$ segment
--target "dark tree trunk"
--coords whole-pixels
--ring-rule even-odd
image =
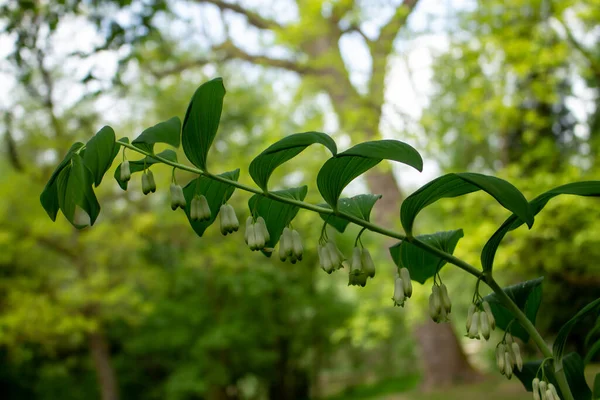
[[[94,332],[88,336],[88,341],[92,358],[96,372],[97,378],[101,393],[101,400],[119,400],[119,392],[115,372],[111,363],[109,347],[107,340],[103,333],[99,332]]]

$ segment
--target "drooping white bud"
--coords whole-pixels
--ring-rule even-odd
[[[508,353],[509,352],[505,352],[505,376],[509,379],[511,379],[513,371],[512,365],[510,361],[510,357]]]
[[[546,395],[546,399],[549,400],[555,400],[554,397],[554,396],[551,390],[549,389],[547,389],[545,393]]]
[[[301,238],[299,232],[295,230],[291,230],[292,240],[292,247],[294,255],[298,260],[302,260],[303,251],[303,247]]]
[[[199,219],[203,221],[210,220],[211,218],[211,211],[207,200],[205,196],[201,194],[198,198],[199,210]],[[183,193],[181,190],[181,197],[183,200],[183,206],[180,205],[181,208],[185,207],[185,198],[183,197]]]
[[[319,245],[318,247],[318,251],[320,263],[322,269],[329,274],[333,271],[334,265],[331,259],[330,253],[328,249],[327,245],[323,246]]]
[[[147,172],[148,185],[149,185],[150,192],[154,193],[156,190],[156,185],[152,171],[148,169]]]
[[[474,304],[470,304],[468,311],[466,322],[466,329],[467,333],[469,332],[471,327],[474,314],[476,310],[476,308]]]
[[[488,319],[489,327],[490,325],[491,330],[494,330],[496,325],[495,323],[495,319],[492,312],[491,308],[488,302],[483,300],[482,305],[483,309]]]
[[[511,346],[512,351],[513,355],[514,353],[515,363],[519,371],[522,371],[523,365],[523,361],[521,356],[520,351],[519,345],[515,342],[513,342]]]
[[[282,262],[285,262],[288,256],[287,251],[288,246],[287,241],[289,240],[287,236],[288,235],[282,234],[279,241],[279,257]]]
[[[407,298],[411,298],[413,290],[411,280],[410,273],[408,269],[404,267],[399,270],[400,271],[399,275],[402,280],[404,287],[404,293]]]
[[[535,400],[541,400],[540,395],[539,385],[540,381],[539,378],[535,377],[532,382],[532,391],[534,399]]]
[[[228,203],[226,208],[228,215],[230,224],[229,225],[229,229],[230,233],[233,232],[237,232],[239,228],[239,221],[236,214],[234,208],[230,205]]]
[[[486,341],[489,340],[490,336],[490,329],[488,320],[487,316],[485,312],[479,312],[480,320],[480,331],[482,336]]]
[[[219,214],[220,220],[220,230],[222,234],[223,235],[227,235],[230,231],[231,221],[229,220],[229,216],[228,212],[227,207],[224,203],[220,208]],[[193,206],[193,200],[192,202],[192,208]]]
[[[120,179],[125,182],[129,181],[131,177],[130,165],[128,160],[126,160],[122,162],[120,172]]]
[[[552,383],[549,383],[548,386],[548,388],[552,393],[554,397],[554,399],[559,400],[561,400],[555,387]]]
[[[365,273],[366,273],[368,277],[373,278],[375,275],[375,266],[369,251],[365,248],[362,249],[361,259],[361,263]]]
[[[445,310],[446,313],[449,314],[451,313],[452,304],[450,299],[448,293],[446,285],[442,283],[440,286],[440,291],[441,295],[442,305]]]
[[[395,278],[394,292],[392,300],[394,301],[394,305],[397,306],[402,306],[403,308],[406,299],[404,290],[404,286],[403,279],[399,277]]]
[[[252,216],[249,216],[246,221],[244,235],[245,243],[249,245],[249,235],[253,221]]]
[[[142,183],[142,191],[144,195],[146,195],[151,192],[151,185],[149,180],[149,176],[145,171],[142,175],[141,181]]]
[[[499,370],[503,375],[504,373],[504,364],[505,360],[504,356],[505,352],[505,348],[504,344],[500,343],[496,348],[496,356],[497,366]]]
[[[265,243],[269,241],[270,239],[270,235],[267,228],[266,223],[263,217],[261,216],[259,216],[256,221],[256,223],[260,226],[261,232],[264,238]]]
[[[545,395],[546,390],[548,389],[548,385],[547,382],[542,380],[542,381],[539,382],[539,388],[541,396],[544,397]]]
[[[473,315],[471,325],[470,323],[470,328],[468,332],[468,337],[472,339],[478,339],[480,338],[478,333],[479,331],[478,326],[480,318],[479,316],[479,312],[475,311]]]
[[[345,257],[333,242],[330,241],[326,243],[326,250],[328,251],[330,259],[331,259],[332,267],[334,269],[338,269],[343,268],[342,262],[345,260]]]
[[[171,198],[171,206],[172,210],[176,210],[179,207],[184,209],[186,205],[186,201],[181,186],[171,182],[170,188]],[[150,172],[149,170],[147,176],[150,177]]]
[[[196,221],[200,219],[201,210],[200,209],[200,202],[199,198],[196,194],[192,199],[190,204],[189,215],[190,213],[190,218],[192,221]]]
[[[355,247],[353,250],[352,258],[351,259],[350,272],[352,273],[357,272],[362,270],[361,257],[361,250],[359,247]]]
[[[285,236],[285,240],[284,244],[285,244],[284,248],[285,254],[290,258],[293,254],[294,256],[293,245],[293,240],[291,231],[288,227],[284,227],[282,234],[282,237]]]

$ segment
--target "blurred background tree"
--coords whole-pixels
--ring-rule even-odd
[[[169,213],[163,191],[144,199],[135,181],[127,193],[106,183],[100,188],[101,218],[93,229],[76,232],[63,220],[52,224],[36,201],[50,172],[72,141],[86,138],[109,122],[120,135],[135,136],[145,127],[183,112],[195,87],[206,79],[223,75],[228,92],[219,135],[213,151],[222,171],[246,166],[267,144],[289,133],[311,130],[327,131],[343,144],[386,136],[426,146],[430,160],[442,171],[470,169],[516,179],[528,196],[573,179],[598,177],[594,156],[597,150],[600,55],[596,25],[600,4],[596,1],[495,1],[440,5],[424,0],[236,2],[230,0],[49,2],[19,1],[1,3],[2,42],[7,58],[0,70],[11,88],[2,94],[4,154],[0,178],[0,266],[0,384],[10,398],[124,398],[291,399],[324,396],[334,391],[388,378],[413,382],[415,361],[420,360],[422,387],[427,388],[478,378],[451,324],[438,325],[425,321],[418,297],[405,313],[391,307],[392,266],[384,242],[371,238],[382,268],[365,289],[346,288],[346,274],[324,275],[317,270],[313,245],[321,222],[313,215],[301,215],[298,222],[310,255],[301,264],[285,265],[246,251],[239,234],[225,240],[211,228],[201,240],[192,233],[182,215]],[[546,275],[547,312],[539,319],[550,335],[582,304],[598,292],[597,237],[591,200],[561,200],[539,217],[533,232],[518,231],[496,261],[517,279]],[[475,263],[484,241],[505,218],[476,195],[463,203],[447,202],[421,221],[423,232],[461,227],[467,232],[457,251]],[[395,103],[394,73],[420,46],[429,48],[433,86],[421,117],[406,115]],[[399,204],[411,185],[385,165],[361,182],[372,192],[384,195],[373,214],[385,226],[396,220]],[[292,165],[282,167],[275,177],[285,187],[313,181],[326,152],[313,148]],[[445,273],[454,293],[470,292],[474,283]],[[245,196],[237,194],[232,199],[241,221],[245,220]],[[165,187],[170,170],[156,170],[158,185]],[[456,297],[456,316],[468,300]],[[340,239],[348,254],[351,234]],[[308,201],[322,201],[311,190]]]

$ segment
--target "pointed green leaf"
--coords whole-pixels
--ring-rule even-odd
[[[130,171],[132,175],[132,180],[134,173],[143,171],[145,166],[147,168],[154,164],[160,163],[162,162],[153,157],[146,156],[142,159],[133,161],[129,161]],[[172,150],[164,150],[156,155],[160,157],[166,159],[170,161],[177,162],[177,157],[176,153]],[[115,171],[114,176],[115,179],[123,190],[127,190],[128,182],[120,180],[121,168],[121,163]]]
[[[538,196],[530,202],[530,207],[534,215],[538,214],[552,198],[562,194],[584,196],[590,196],[595,197],[600,196],[600,181],[584,181],[567,184],[557,187]],[[513,214],[502,225],[491,237],[483,248],[481,256],[481,260],[484,272],[493,270],[493,263],[496,252],[502,240],[507,233],[521,226],[524,222],[518,216]]]
[[[562,363],[564,348],[566,344],[569,333],[575,324],[590,314],[594,315],[598,315],[598,309],[600,309],[600,297],[584,307],[580,311],[561,327],[553,344],[553,355],[558,369],[560,369]]]
[[[368,222],[370,221],[370,213],[377,200],[379,200],[382,196],[380,195],[366,194],[362,194],[349,198],[341,198],[338,202],[338,211],[349,214]],[[330,225],[343,234],[349,222],[348,220],[329,214],[320,214],[320,217]],[[324,203],[318,205],[325,208],[330,208],[329,204]]]
[[[266,248],[274,248],[278,241],[284,229],[295,217],[299,211],[299,207],[289,204],[280,202],[267,198],[260,194],[256,194],[251,197],[248,202],[249,209],[255,217],[262,216],[265,220],[266,225],[269,232],[270,239],[266,244]],[[307,194],[308,189],[307,186],[300,187],[281,190],[271,192],[272,194],[296,200],[303,201]],[[265,251],[264,254],[270,257],[271,253]]]
[[[422,249],[407,241],[403,241],[389,248],[391,256],[398,268],[404,267],[408,269],[411,275],[411,279],[424,284],[426,280],[435,275],[446,263],[446,261]],[[439,232],[433,234],[421,235],[415,237],[420,240],[447,253],[453,254],[458,242],[464,235],[462,229]]]
[[[542,294],[542,285],[543,277],[534,279],[503,288],[504,291],[525,314],[530,321],[535,325],[537,313],[541,302]],[[495,293],[491,293],[483,298],[489,303],[496,321],[496,326],[505,331],[508,325],[515,317],[501,302]],[[513,336],[518,337],[525,342],[529,339],[529,335],[525,329],[516,321],[511,324],[510,332]]]
[[[325,201],[332,207],[336,206],[339,198],[343,190],[350,182],[363,173],[374,167],[384,159],[400,162],[411,166],[420,171],[422,170],[423,163],[420,155],[414,148],[407,144],[396,140],[382,140],[361,143],[331,158],[326,162],[318,173],[317,182],[318,188]]]
[[[329,149],[334,157],[338,151],[335,142],[326,134],[319,132],[305,132],[291,135],[284,138],[269,147],[255,158],[250,164],[249,171],[252,178],[259,187],[266,191],[269,178],[275,169],[280,165],[296,156],[307,147],[313,144],[320,143]]]
[[[580,356],[573,352],[564,357],[564,366],[567,382],[573,395],[576,400],[588,400],[592,399],[592,393],[587,384],[584,373],[584,365]],[[514,370],[514,373],[521,382],[527,391],[532,392],[532,382],[541,366],[542,360],[524,363],[522,371]],[[552,363],[545,362],[544,367],[544,373],[549,382],[555,386],[561,399],[565,398],[555,378]],[[541,370],[537,376],[541,379],[542,373]]]
[[[85,165],[82,158],[79,154],[73,154],[70,165],[68,165],[62,170],[57,179],[57,187],[59,206],[65,216],[76,228],[80,229],[88,225],[86,224],[80,224],[76,219],[76,215],[77,207],[86,212],[89,217],[90,225],[93,225],[100,211],[100,207],[92,188],[94,178],[91,172]]]
[[[153,154],[155,143],[166,143],[178,149],[180,142],[181,122],[179,117],[173,117],[168,120],[161,122],[151,127],[144,130],[137,138],[133,140],[132,144],[140,149]]]
[[[499,178],[475,173],[450,173],[434,180],[423,186],[404,201],[401,207],[401,222],[407,234],[411,235],[415,218],[422,209],[442,198],[448,198],[460,196],[480,190],[485,191],[497,200],[501,205],[521,218],[531,227],[533,223],[533,214],[527,201],[521,192],[510,183]]]
[[[214,223],[222,205],[228,201],[234,192],[235,187],[223,182],[214,180],[204,176],[200,176],[187,184],[183,189],[185,199],[188,206],[184,210],[190,224],[196,233],[201,237],[207,228]],[[189,206],[195,194],[204,195],[206,198],[211,212],[211,216],[210,220],[204,221],[193,221],[190,216],[190,210]],[[218,175],[230,180],[237,181],[239,178],[240,169],[238,169]]]
[[[597,353],[600,352],[600,340],[598,340],[590,347],[585,356],[584,360],[584,364],[589,364]],[[597,393],[600,394],[600,392]]]
[[[57,184],[57,179],[62,170],[70,164],[73,155],[85,145],[80,142],[76,142],[71,147],[61,162],[53,172],[40,196],[40,202],[53,222],[55,221],[59,208],[59,202]]]
[[[225,90],[223,83],[222,78],[216,78],[201,85],[194,94],[187,109],[183,124],[182,137],[182,144],[185,154],[190,162],[199,168],[205,171],[208,152],[216,135],[221,115]]]
[[[86,144],[85,152],[83,159],[85,166],[91,171],[94,178],[94,183],[96,187],[100,185],[104,175],[111,165],[118,152],[119,147],[115,142],[115,134],[113,129],[109,126],[103,126]]]

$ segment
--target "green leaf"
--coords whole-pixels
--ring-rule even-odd
[[[85,152],[83,156],[83,161],[87,168],[91,171],[94,178],[94,183],[96,187],[100,185],[104,175],[111,165],[118,152],[120,146],[115,143],[115,134],[113,129],[109,126],[104,126],[86,143]]]
[[[248,200],[248,205],[254,217],[262,216],[265,220],[266,225],[271,239],[266,244],[265,248],[274,248],[278,241],[284,229],[295,217],[299,211],[299,207],[291,204],[283,203],[267,198],[260,194],[255,194]],[[282,190],[274,191],[270,193],[283,197],[303,201],[307,194],[308,190],[307,186],[303,186]],[[264,254],[270,257],[271,252],[264,252]]]
[[[523,282],[503,288],[504,291],[525,314],[530,321],[535,325],[537,313],[541,302],[542,294],[542,286],[543,276],[535,279]],[[484,300],[489,303],[496,321],[496,326],[505,331],[508,325],[515,317],[501,302],[495,293],[484,296]],[[516,321],[511,324],[510,330],[512,335],[521,339],[525,342],[529,339],[529,335],[525,329]]]
[[[581,358],[578,354],[573,352],[564,357],[563,361],[567,382],[573,395],[576,400],[590,400],[592,397],[592,393],[586,382],[584,372],[584,365]],[[531,362],[524,363],[522,371],[514,370],[514,373],[521,382],[527,391],[532,392],[532,382],[541,366],[543,360],[538,360]],[[556,388],[561,399],[565,398],[556,380],[554,372],[551,363],[546,362],[544,365],[544,373],[549,382],[553,384]],[[542,372],[541,370],[537,377],[541,378]]]
[[[168,120],[161,122],[151,127],[144,130],[137,138],[133,140],[132,144],[138,148],[147,152],[153,153],[155,143],[166,143],[178,149],[180,143],[181,123],[179,117],[173,117]]]
[[[600,196],[600,181],[585,181],[567,184],[557,187],[538,196],[529,203],[534,216],[538,214],[552,198],[562,194],[584,196]],[[517,216],[512,214],[491,237],[485,245],[482,251],[481,257],[481,261],[484,271],[492,271],[496,252],[502,240],[507,233],[521,226],[524,221]]]
[[[411,279],[424,284],[428,278],[433,277],[446,263],[446,261],[422,249],[407,241],[402,241],[389,248],[391,256],[398,268],[404,267],[408,269],[411,275]],[[458,242],[464,235],[462,229],[455,230],[438,232],[431,234],[417,236],[418,239],[434,247],[452,255]]]
[[[600,399],[600,373],[597,373],[595,377],[594,381],[593,400]]]
[[[401,222],[407,234],[411,235],[415,218],[422,209],[442,198],[448,198],[460,196],[480,190],[485,191],[497,200],[501,205],[521,218],[531,227],[533,224],[534,216],[528,202],[520,191],[510,183],[497,177],[474,173],[451,173],[440,177],[428,183],[411,195],[401,205]]]
[[[57,187],[59,206],[65,216],[76,228],[80,229],[88,225],[76,222],[76,215],[77,207],[86,212],[89,217],[89,225],[93,225],[100,211],[100,206],[93,191],[92,186],[94,178],[91,171],[85,165],[82,158],[79,154],[73,154],[71,158],[71,164],[66,166],[60,173],[57,179]]]
[[[340,196],[343,190],[350,182],[363,173],[374,167],[384,159],[400,162],[411,166],[420,171],[422,170],[423,163],[420,155],[414,148],[407,144],[399,141],[391,140],[381,140],[361,143],[329,159],[320,170],[317,177],[317,182],[318,188],[325,201],[332,207],[335,207]]]
[[[53,222],[55,221],[59,208],[59,201],[57,185],[57,179],[62,170],[70,164],[73,155],[85,145],[80,142],[76,142],[71,147],[61,162],[53,172],[48,181],[40,196],[40,202]]]
[[[561,327],[553,344],[553,355],[558,369],[560,369],[562,361],[564,349],[569,334],[574,325],[591,313],[597,313],[597,309],[600,308],[600,297],[585,306],[580,311]]]
[[[143,171],[145,166],[147,168],[154,164],[160,163],[162,162],[153,157],[146,156],[142,159],[129,162],[130,167],[130,171],[132,175],[132,180],[134,173]],[[177,156],[175,151],[167,149],[157,154],[160,157],[166,159],[170,161],[177,162]],[[127,190],[128,182],[120,180],[121,165],[119,165],[115,171],[114,176],[115,179],[123,190]]]
[[[291,135],[284,138],[269,147],[256,157],[251,163],[249,167],[249,171],[252,178],[259,187],[266,191],[269,178],[275,169],[280,165],[296,156],[307,147],[316,143],[320,143],[329,149],[335,157],[337,150],[335,142],[326,134],[319,132],[306,132]]]
[[[201,237],[207,228],[213,224],[220,210],[221,205],[225,204],[233,194],[235,187],[226,183],[209,178],[204,176],[200,176],[187,184],[183,189],[184,195],[187,205],[190,205],[195,194],[203,195],[206,197],[211,213],[211,218],[206,221],[192,221],[190,215],[190,208],[186,207],[184,210],[190,224],[196,233]],[[238,181],[241,170],[238,169],[218,175],[230,180]]]
[[[225,90],[223,83],[222,78],[216,78],[201,85],[194,94],[187,109],[183,124],[182,137],[182,143],[185,154],[192,164],[205,171],[208,152],[216,135],[221,115]]]
[[[370,221],[370,213],[377,200],[379,200],[382,196],[380,195],[366,194],[362,194],[349,198],[343,198],[338,200],[338,211],[349,214],[368,222]],[[350,222],[348,220],[329,214],[320,213],[320,217],[330,225],[340,232],[343,233]],[[325,208],[330,208],[329,204],[324,203],[318,205]]]

